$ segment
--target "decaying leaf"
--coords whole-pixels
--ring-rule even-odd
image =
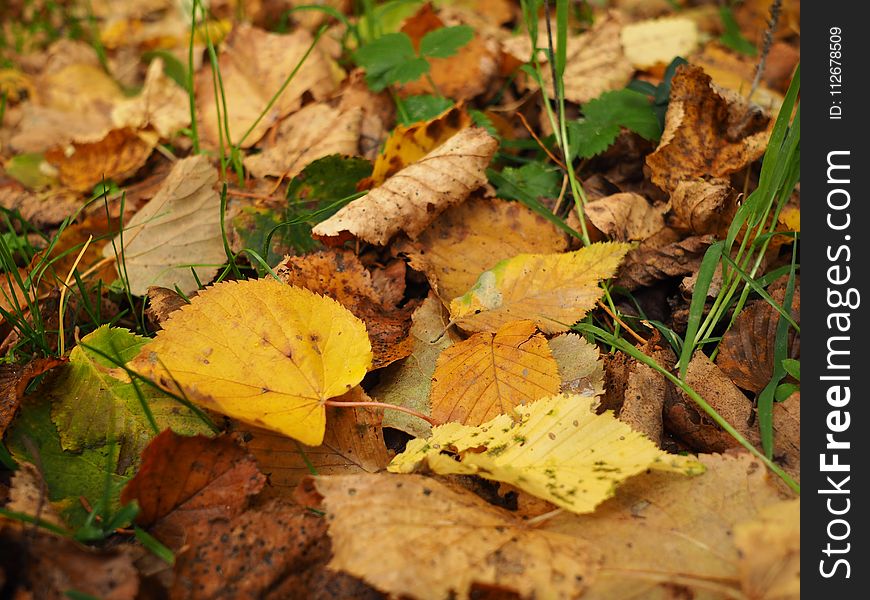
[[[497,147],[497,141],[482,128],[473,127],[462,130],[418,161],[403,169],[391,177],[381,186],[371,191],[365,196],[350,203],[329,219],[318,224],[312,231],[318,238],[333,238],[349,234],[372,244],[384,245],[400,231],[414,239],[446,209],[465,200],[470,193],[485,183],[485,170]]]
[[[756,519],[739,523],[734,530],[734,541],[739,553],[739,568],[743,590],[747,597],[783,600],[796,600],[800,598],[800,497],[763,507]]]
[[[794,393],[782,402],[776,402],[773,407],[773,427],[775,444],[774,449],[774,455],[776,459],[786,472],[799,482],[801,470],[800,444],[801,438],[801,396],[799,391]]]
[[[758,60],[757,56],[746,56],[731,51],[719,44],[710,43],[704,46],[703,51],[691,57],[691,62],[703,68],[706,74],[710,76],[715,85],[746,97],[751,88],[754,78]],[[783,101],[783,95],[764,84],[770,79],[772,68],[775,69],[773,57],[769,54],[762,80],[758,84],[752,96],[752,101],[762,107],[774,113],[778,111]],[[784,65],[788,72],[784,77],[786,89],[797,60],[789,65]],[[799,60],[799,52],[796,58]]]
[[[151,286],[147,289],[148,305],[145,311],[150,320],[159,326],[168,318],[170,314],[190,302],[181,296],[176,292],[167,288],[156,286]]]
[[[620,37],[626,58],[638,69],[645,69],[659,64],[668,65],[676,56],[687,56],[693,52],[699,43],[699,31],[695,22],[686,17],[666,17],[627,24],[622,28]]]
[[[361,381],[372,359],[371,348],[364,324],[338,303],[305,289],[288,286],[270,279],[224,282],[208,288],[170,317],[155,337],[130,364],[133,369],[157,382],[166,389],[186,394],[191,401],[249,424],[269,429],[314,446],[322,442],[325,426],[325,401],[346,392]]]
[[[682,65],[677,70],[671,84],[671,91],[664,131],[658,148],[645,159],[650,168],[652,181],[666,191],[673,191],[681,181],[692,180],[702,177],[722,178],[741,170],[762,156],[766,148],[769,135],[768,120],[757,107],[753,108],[743,100],[715,89],[711,85],[711,79],[699,66]],[[757,123],[746,128],[747,119]]]
[[[248,25],[236,26],[221,49],[219,65],[226,102],[230,141],[235,145],[251,129],[241,146],[247,148],[258,142],[277,121],[300,108],[303,94],[309,92],[317,99],[322,99],[335,89],[336,83],[330,61],[319,48],[315,47],[303,62],[303,58],[314,40],[307,31],[299,29],[287,35],[266,32]],[[218,107],[225,105],[215,96],[211,70],[203,67],[196,76],[197,117],[201,120],[201,136],[215,147],[219,144],[219,124],[223,124],[217,113]],[[301,63],[298,71],[261,120],[257,120],[291,73]]]
[[[560,392],[588,396],[597,396],[603,393],[604,379],[604,368],[599,356],[599,349],[579,335],[574,333],[565,333],[548,340],[552,355],[558,366],[561,382]]]
[[[204,155],[196,155],[177,162],[155,196],[126,223],[125,231],[103,249],[104,256],[111,257],[118,253],[124,264],[121,274],[125,277],[132,293],[138,295],[145,295],[149,286],[156,285],[173,289],[177,286],[185,293],[191,293],[199,287],[198,281],[209,281],[226,260],[221,228],[221,201],[214,187],[217,183],[217,172]]]
[[[513,415],[513,411],[524,405],[544,397],[559,393],[560,383],[557,363],[553,358],[546,340],[532,321],[516,321],[500,327],[496,333],[481,332],[444,350],[438,358],[432,380],[430,401],[432,418],[441,423],[454,422],[471,425],[479,425],[501,414]]]
[[[673,217],[672,226],[688,231],[695,235],[717,234],[722,239],[737,209],[737,195],[727,180],[723,179],[706,180],[697,179],[680,182],[670,195],[671,209]]]
[[[349,155],[358,155],[360,130],[363,114],[362,108],[356,108],[343,112],[322,103],[306,106],[281,122],[278,127],[277,138],[274,144],[270,144],[263,152],[246,157],[243,164],[256,177],[272,176],[293,178],[298,174],[310,163],[317,159],[334,154]]]
[[[381,413],[365,407],[351,407],[329,406],[327,410],[327,426],[322,444],[315,447],[302,445],[294,440],[263,429],[251,429],[247,433],[246,447],[256,459],[260,469],[269,479],[269,485],[264,489],[264,494],[289,497],[293,489],[314,470],[318,475],[334,475],[366,472],[373,473],[384,469],[392,458],[384,443],[381,425]],[[357,387],[335,401],[367,401],[371,400],[361,388]]]
[[[125,504],[135,500],[140,509],[135,521],[142,527],[146,527],[162,542],[177,550],[194,540],[189,534],[196,524],[218,517],[229,519],[241,513],[246,507],[250,497],[258,493],[265,483],[265,477],[258,471],[255,460],[229,436],[210,438],[203,436],[184,437],[167,430],[154,438],[142,454],[142,464],[136,476],[129,481],[122,491],[121,499]]]
[[[378,401],[410,408],[427,415],[431,412],[429,400],[433,376],[438,358],[443,351],[461,340],[448,325],[448,319],[441,302],[431,293],[413,313],[409,337],[413,342],[412,353],[401,362],[391,365],[382,371],[379,383],[371,392],[372,397]],[[411,415],[398,411],[384,410],[383,425],[396,428],[418,437],[427,437],[432,429],[429,423]]]
[[[413,342],[409,338],[410,320],[414,307],[413,303],[401,309],[381,296],[374,288],[372,277],[354,254],[347,250],[334,249],[297,257],[288,257],[277,267],[276,272],[281,281],[289,285],[301,287],[334,299],[365,323],[373,352],[372,369],[381,368],[410,354]]]
[[[541,525],[541,529],[577,537],[588,542],[601,553],[601,569],[584,598],[607,600],[618,598],[674,598],[675,592],[698,597],[736,597],[739,589],[738,553],[733,534],[736,524],[756,517],[762,509],[783,499],[781,493],[771,482],[769,474],[759,460],[744,453],[736,456],[699,455],[706,472],[696,477],[687,478],[654,471],[639,474],[625,482],[614,497],[604,503],[591,515],[575,515],[564,512]]]
[[[472,287],[481,273],[493,267],[500,261],[524,253],[556,253],[566,249],[566,237],[549,222],[520,203],[474,196],[464,203],[447,210],[420,235],[416,243],[401,246],[401,250],[409,255],[412,267],[425,272],[433,288],[446,301],[461,295]]]
[[[485,478],[508,483],[570,511],[578,513],[592,512],[596,506],[614,493],[621,482],[650,468],[693,475],[703,472],[703,467],[695,458],[667,454],[651,441],[614,417],[612,413],[598,415],[593,412],[595,398],[573,395],[556,395],[515,409],[518,419],[510,415],[501,415],[479,427],[450,423],[433,428],[431,438],[411,440],[404,451],[393,460],[388,468],[392,472],[410,473],[424,465],[438,474],[475,474]]]
[[[626,423],[633,429],[642,433],[657,444],[661,443],[663,430],[663,409],[670,390],[668,380],[659,372],[633,358],[625,357],[625,361],[613,359],[609,365],[608,389],[605,406],[616,410],[620,420]],[[660,348],[650,343],[639,348],[665,369],[673,369],[676,358],[670,348]]]
[[[574,252],[559,254],[521,254],[498,263],[491,269],[481,274],[476,283],[465,295],[452,300],[449,307],[452,319],[463,329],[469,331],[495,331],[505,324],[516,320],[530,319],[545,333],[564,332],[591,309],[603,293],[598,284],[600,280],[611,277],[630,248],[628,244],[607,242],[594,244]]]
[[[711,235],[689,237],[682,240],[669,242],[659,245],[661,240],[652,239],[629,252],[621,266],[614,284],[631,290],[673,277],[688,275],[696,272],[707,249],[716,239]]]
[[[23,364],[8,364],[0,365],[0,439],[14,418],[29,383],[36,377],[66,362],[66,359],[54,358],[37,358]]]
[[[622,242],[642,241],[648,238],[665,227],[664,216],[665,208],[658,206],[653,206],[641,195],[629,192],[625,192],[604,197],[589,203],[585,206],[584,214],[598,230],[607,235],[609,239]]]
[[[190,126],[190,112],[187,92],[166,76],[163,70],[164,65],[162,59],[156,59],[149,65],[142,91],[138,96],[119,102],[112,110],[112,122],[117,129],[127,127],[137,130],[152,127],[162,139],[169,139],[181,129]]]
[[[438,599],[454,596],[463,600],[469,598],[474,585],[492,585],[515,590],[525,597],[578,597],[594,578],[596,567],[590,558],[590,549],[576,538],[543,531],[529,526],[506,511],[491,505],[467,490],[451,488],[436,480],[415,475],[351,475],[316,478],[315,487],[323,497],[334,554],[329,567],[360,577],[390,595]],[[377,561],[371,559],[371,539],[379,540]]]
[[[44,523],[48,523],[62,529],[67,529],[60,516],[50,502],[48,498],[48,491],[40,471],[34,464],[27,462],[21,462],[11,479],[8,502],[3,507],[8,511],[29,516]]]

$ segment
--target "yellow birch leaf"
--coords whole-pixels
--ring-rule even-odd
[[[596,506],[614,494],[617,485],[632,476],[651,469],[695,475],[705,470],[695,458],[668,454],[647,438],[614,417],[612,410],[600,415],[594,413],[595,398],[562,394],[540,400],[531,405],[518,407],[519,422],[509,415],[500,415],[478,428],[451,422],[434,428],[428,440],[415,439],[408,443],[405,451],[394,459],[388,468],[391,472],[409,473],[424,465],[437,474],[474,474],[484,478],[508,483],[575,513],[593,512]]]
[[[476,283],[466,294],[451,301],[449,308],[451,317],[465,331],[494,331],[508,322],[524,319],[532,320],[543,333],[559,333],[565,331],[588,312],[602,295],[599,281],[613,276],[622,259],[631,247],[628,243],[595,243],[578,251],[559,254],[521,254],[498,263],[491,269],[481,274]]]
[[[481,332],[444,350],[438,358],[433,376],[430,400],[432,417],[439,422],[455,422],[472,425],[478,425],[500,414],[511,414],[516,407],[559,392],[560,380],[557,364],[543,335],[539,334],[531,321],[519,321],[502,326],[497,333]]]
[[[621,40],[626,58],[638,69],[650,68],[660,63],[667,65],[677,56],[687,56],[696,49],[699,43],[699,33],[697,24],[689,18],[681,17],[668,17],[627,24],[621,29]]]
[[[325,400],[345,393],[362,380],[372,359],[371,348],[364,324],[337,302],[304,289],[285,285],[270,279],[220,283],[208,288],[170,316],[156,336],[129,365],[169,391],[182,392],[194,403],[252,425],[272,430],[310,445],[319,445],[323,440],[325,425]]]

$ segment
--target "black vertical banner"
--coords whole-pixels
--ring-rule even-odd
[[[870,367],[870,338],[867,333],[867,313],[870,302],[870,213],[867,209],[870,169],[868,160],[870,100],[865,87],[870,49],[870,26],[863,18],[865,3],[841,0],[832,2],[807,2],[802,6],[801,49],[802,70],[801,85],[802,122],[801,205],[803,227],[801,235],[802,306],[801,365],[802,479],[801,570],[803,596],[807,598],[867,598],[870,566],[865,559],[870,538],[866,527],[870,478],[867,468],[870,436],[870,413],[867,402]]]

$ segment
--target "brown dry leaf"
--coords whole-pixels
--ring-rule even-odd
[[[296,257],[287,257],[274,270],[284,284],[306,288],[314,292],[334,299],[365,323],[374,356],[371,369],[380,368],[411,354],[413,342],[409,337],[411,318],[415,304],[411,303],[400,309],[386,302],[374,289],[371,276],[354,253],[348,250],[333,249]]]
[[[344,87],[340,94],[338,109],[343,113],[359,108],[363,110],[363,115],[360,126],[359,151],[362,156],[370,160],[376,161],[390,128],[395,121],[395,106],[387,92],[375,93],[370,90],[365,82],[364,72],[359,69],[350,74],[344,82]],[[299,0],[305,2],[309,0]]]
[[[800,594],[800,497],[765,506],[755,519],[737,524],[734,530],[734,542],[739,552],[739,569],[743,591],[747,597],[771,600],[799,600]]]
[[[292,439],[265,429],[248,429],[246,437],[246,447],[256,459],[260,470],[268,476],[270,485],[265,488],[263,493],[268,496],[274,495],[289,497],[292,490],[307,476],[311,474],[311,466],[320,475],[346,474],[364,472],[374,473],[385,468],[391,459],[384,442],[381,425],[381,413],[365,407],[352,407],[344,408],[331,406],[326,409],[326,429],[322,445],[315,447],[303,445]],[[358,385],[351,391],[333,401],[367,402],[371,400]]]
[[[323,497],[334,554],[329,567],[360,577],[389,595],[437,599],[450,597],[469,598],[473,584],[491,585],[516,591],[523,597],[573,598],[579,596],[594,579],[597,567],[590,556],[592,550],[577,538],[531,527],[504,510],[491,505],[465,489],[453,489],[436,480],[417,475],[354,475],[316,478],[315,487]],[[371,560],[371,542],[378,539],[378,560]]]
[[[604,393],[604,369],[597,346],[587,341],[580,335],[573,333],[567,333],[551,338],[548,342],[552,355],[557,364],[561,382],[560,391],[564,393],[588,396],[596,396]]]
[[[659,239],[651,239],[628,253],[619,270],[614,284],[631,290],[650,285],[657,281],[691,274],[697,271],[707,249],[716,239],[710,235],[689,237],[679,241],[668,242],[660,246],[658,244],[672,234],[667,229]]]
[[[391,365],[381,372],[379,383],[371,392],[372,397],[378,401],[410,408],[427,415],[431,412],[429,398],[437,360],[441,352],[462,339],[448,325],[449,319],[443,306],[433,292],[413,313],[409,339],[414,340],[411,354],[400,362]],[[417,437],[428,437],[431,433],[431,425],[427,422],[403,412],[388,410],[384,412],[383,425],[399,429]]]
[[[781,317],[778,311],[765,300],[759,299],[749,303],[740,313],[732,326],[725,334],[719,346],[719,353],[715,364],[740,388],[757,393],[764,389],[772,377],[774,365],[776,330]],[[800,284],[796,284],[790,314],[795,321],[800,325]],[[789,346],[789,358],[796,358],[799,354],[799,339],[791,331],[792,340]],[[771,292],[772,298],[782,305],[785,293],[784,286]]]
[[[189,300],[185,299],[173,290],[157,286],[149,286],[147,290],[148,306],[146,309],[146,314],[152,322],[159,326],[175,311],[188,304]]]
[[[112,128],[108,108],[101,112],[85,112],[76,114],[28,103],[22,110],[22,115],[16,131],[9,140],[9,148],[17,152],[42,152],[63,145],[74,143],[85,144],[96,143],[103,139]]]
[[[523,253],[552,253],[564,251],[567,245],[564,235],[549,222],[520,203],[474,196],[466,202],[447,210],[420,235],[416,243],[407,243],[399,246],[399,250],[409,256],[411,267],[426,274],[431,286],[443,300],[447,301],[463,294],[474,285],[481,273],[491,268],[500,261]]]
[[[737,97],[717,91],[711,86],[711,79],[699,66],[683,65],[678,68],[673,80],[664,131],[658,148],[645,159],[650,168],[652,181],[665,191],[673,191],[681,181],[705,177],[722,178],[741,170],[762,156],[766,148],[769,135],[769,119]],[[747,127],[747,120],[751,121],[751,126]]]
[[[155,59],[150,64],[147,71],[143,88],[138,96],[117,103],[112,112],[112,122],[116,128],[142,129],[152,127],[162,139],[169,139],[180,130],[190,125],[190,111],[187,92],[163,73],[163,60]]]
[[[615,496],[599,506],[595,513],[587,515],[560,514],[539,526],[543,531],[561,533],[585,541],[601,553],[601,569],[583,599],[606,600],[617,598],[667,599],[736,597],[739,589],[738,553],[732,533],[736,524],[754,518],[766,507],[782,498],[762,463],[748,454],[734,456],[702,455],[698,457],[707,469],[702,475],[690,478],[653,471],[638,475],[626,481]]]
[[[601,18],[596,20],[595,25],[587,32],[568,38],[566,70],[563,77],[565,98],[569,101],[582,104],[607,91],[621,88],[629,82],[634,71],[632,64],[626,57],[620,39],[622,26],[621,19],[616,12],[612,12]],[[528,37],[517,37],[504,44],[505,51],[521,61],[527,61],[531,52],[531,43]],[[543,68],[544,82],[548,89],[552,91],[552,76],[550,68]],[[540,35],[545,35],[545,25],[539,27]]]
[[[629,192],[625,192],[604,197],[587,204],[585,208],[585,215],[598,230],[607,235],[610,240],[625,242],[645,240],[665,227],[664,216],[665,208],[660,206],[653,206],[641,195]]]
[[[661,444],[663,429],[663,412],[667,395],[669,390],[668,381],[662,374],[645,364],[632,359],[628,366],[622,404],[618,414],[620,420],[628,424],[635,430],[643,433],[656,444]],[[672,369],[676,358],[670,348],[655,348],[648,344],[640,349],[668,370]]]
[[[82,545],[68,538],[60,537],[25,523],[0,517],[0,579],[4,584],[3,591],[12,598],[21,599],[37,598],[60,599],[69,597],[68,590],[74,590],[82,594],[107,600],[134,600],[139,592],[139,576],[129,553],[122,548],[107,550],[96,550]]]
[[[677,17],[667,17],[631,23],[624,26],[620,36],[625,55],[635,68],[645,69],[660,65],[667,65],[676,57],[690,55],[699,44],[699,33],[697,24],[690,19],[681,16]]]
[[[426,156],[390,177],[383,185],[347,205],[330,218],[314,226],[313,233],[318,238],[345,238],[348,234],[373,244],[386,245],[394,235],[403,232],[414,239],[446,209],[464,201],[470,193],[486,183],[485,171],[499,143],[482,128],[472,127],[462,130]]]
[[[45,192],[35,193],[28,190],[16,181],[7,179],[0,181],[0,206],[7,209],[20,212],[22,217],[36,228],[41,230],[53,228],[79,209],[82,203],[79,195],[69,190],[49,190]]]
[[[17,364],[13,363],[0,365],[0,440],[6,429],[14,418],[28,384],[36,377],[68,361],[64,358],[51,358],[40,358],[34,359],[24,364]]]
[[[333,154],[358,155],[360,131],[363,114],[361,107],[343,112],[323,103],[317,103],[306,106],[281,122],[278,127],[276,141],[259,154],[248,156],[244,161],[244,166],[257,178],[268,176],[293,178],[312,161]]]
[[[137,500],[140,510],[135,520],[141,527],[147,527],[152,534],[169,547],[177,550],[187,543],[194,543],[193,529],[197,524],[218,517],[230,519],[239,514],[246,508],[249,498],[261,490],[266,480],[257,468],[255,460],[229,436],[210,438],[203,436],[184,437],[167,430],[152,439],[142,454],[142,463],[136,476],[129,481],[121,493],[121,503]]]
[[[9,498],[4,508],[9,511],[27,515],[65,530],[66,526],[54,507],[48,500],[48,490],[42,475],[36,466],[28,462],[19,462],[17,469],[12,477],[9,493]]]
[[[734,7],[734,15],[742,33],[758,47],[762,47],[764,34],[769,28],[771,2],[767,0],[745,0]],[[777,29],[773,33],[774,39],[788,38],[800,33],[800,1],[786,0],[782,5],[782,11]]]
[[[710,76],[715,85],[746,97],[752,85],[758,61],[757,57],[751,57],[731,51],[717,43],[712,42],[705,45],[703,51],[691,58],[691,62],[703,68],[706,74]],[[775,114],[783,102],[783,96],[763,84],[764,78],[752,96],[752,101]],[[770,68],[770,55],[765,68],[765,80]],[[786,86],[790,80],[794,64],[787,74]]]
[[[144,165],[158,141],[152,137],[128,128],[111,130],[104,138],[92,143],[74,143],[65,147],[55,148],[45,153],[45,160],[57,169],[61,182],[74,190],[82,192],[89,191],[97,184],[104,180],[111,180],[118,183],[131,176]]]
[[[313,38],[306,30],[299,29],[288,35],[275,34],[246,25],[239,25],[231,33],[221,50],[219,63],[228,112],[227,117],[232,144],[237,144],[254,123],[311,46]],[[277,100],[241,144],[244,149],[257,143],[277,121],[300,108],[303,96],[307,91],[319,101],[335,90],[337,83],[332,64],[319,48],[315,47]],[[219,142],[217,111],[218,102],[214,95],[211,69],[205,66],[196,75],[196,89],[197,111],[200,121],[200,134],[204,140],[216,147]]]
[[[226,260],[221,227],[221,200],[215,189],[218,177],[217,172],[205,155],[194,155],[177,162],[155,196],[127,222],[124,233],[104,247],[103,256],[114,257],[116,251],[123,256],[126,279],[134,295],[145,295],[149,287],[154,285],[172,288],[176,286],[184,293],[191,293],[200,287],[197,278],[203,282],[209,281]],[[191,271],[191,267],[196,271],[196,278]]]
[[[676,228],[690,232],[695,235],[714,234],[724,238],[723,232],[727,230],[738,207],[736,194],[728,180],[722,179],[707,180],[697,179],[680,182],[670,196],[671,209],[673,218],[671,225]]]
[[[429,58],[430,68],[428,77],[422,76],[417,80],[397,86],[402,96],[408,96],[439,93],[445,97],[460,101],[470,100],[487,90],[491,82],[498,72],[497,45],[476,32],[471,41],[460,48],[456,54],[447,58]],[[414,48],[418,50],[421,39],[426,33],[444,27],[444,23],[435,13],[431,4],[427,3],[416,14],[405,21],[402,30],[410,36]],[[432,81],[436,87],[432,88]]]
[[[460,106],[454,106],[428,121],[405,125],[397,125],[384,144],[383,150],[378,156],[373,166],[372,176],[359,183],[364,188],[379,187],[385,180],[418,161],[451,138],[459,131],[468,127],[472,124],[471,118],[465,109]]]
[[[501,414],[511,414],[514,408],[559,393],[561,383],[557,364],[543,335],[537,332],[535,324],[529,320],[505,324],[495,333],[481,332],[444,350],[439,357],[433,374],[430,400],[432,417],[440,423],[455,422],[470,425],[479,425]]]
[[[753,418],[753,404],[709,358],[700,351],[696,351],[688,365],[685,382],[707,401],[710,406],[752,444],[761,441],[756,427],[750,424]],[[703,412],[698,408],[697,404],[683,392],[671,385],[671,393],[666,401],[665,414],[669,430],[700,452],[722,452],[740,445],[732,436],[723,430]]]

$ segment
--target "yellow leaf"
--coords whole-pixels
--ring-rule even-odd
[[[431,120],[407,125],[398,125],[384,144],[383,152],[376,159],[369,182],[372,187],[378,187],[387,179],[401,170],[417,161],[442,144],[459,131],[471,125],[471,119],[465,110],[459,107],[453,107]]]
[[[143,88],[140,94],[135,97],[122,100],[113,108],[112,115],[113,125],[119,128],[126,127],[141,129],[150,126],[164,139],[169,139],[181,129],[190,126],[190,111],[187,92],[163,73],[163,60],[158,58],[152,61],[148,68]]]
[[[559,392],[560,382],[557,363],[553,358],[546,340],[531,321],[519,321],[502,326],[495,334],[484,332],[475,335],[444,350],[439,356],[433,376],[430,400],[432,417],[439,422],[455,422],[473,425],[478,425],[500,414],[510,413],[519,406]]]
[[[426,273],[428,279],[441,298],[448,300],[460,295],[473,286],[480,274],[500,261],[522,253],[545,253],[562,251],[567,247],[565,236],[549,222],[518,202],[472,197],[462,204],[447,210],[420,235],[416,244],[408,244],[401,249],[411,258],[411,266]]]
[[[322,443],[325,426],[325,400],[345,393],[362,380],[372,359],[371,347],[363,323],[336,302],[308,291],[266,279],[220,283],[207,289],[169,317],[156,337],[131,363],[131,367],[168,390],[185,393],[190,400],[204,407],[256,426],[272,430],[310,445]]]
[[[598,284],[600,280],[613,276],[620,262],[631,246],[624,243],[598,243],[574,252],[559,254],[522,254],[500,262],[490,270],[481,274],[476,283],[465,295],[452,300],[449,306],[451,317],[466,331],[494,331],[508,322],[529,318],[545,333],[564,332],[590,310],[603,293]]]
[[[575,513],[593,512],[598,504],[614,494],[616,486],[629,477],[650,469],[676,472],[691,475],[703,472],[703,466],[692,457],[671,455],[661,450],[651,441],[614,417],[610,410],[599,416],[593,412],[595,398],[572,395],[557,395],[517,408],[519,423],[509,415],[501,415],[479,427],[450,423],[436,427],[428,440],[415,439],[390,463],[389,471],[408,473],[425,464],[434,472],[440,474],[474,474],[485,478],[508,483]]]
[[[382,185],[344,207],[331,217],[315,226],[312,233],[317,237],[342,239],[349,234],[372,244],[386,245],[393,236],[403,231],[413,240],[447,208],[462,202],[475,190],[486,183],[485,171],[499,143],[482,128],[471,127],[462,130],[418,161],[406,167],[391,177]]]
[[[748,598],[758,598],[783,600],[800,598],[800,497],[766,506],[760,512],[757,519],[740,523],[734,529],[734,542],[740,553],[738,564],[743,590]]]
[[[666,65],[678,56],[687,56],[695,50],[699,43],[698,25],[687,17],[669,17],[628,24],[623,27],[621,33],[621,41],[627,58],[637,69],[645,69],[661,63]]]
[[[315,478],[314,485],[324,500],[333,552],[329,567],[361,578],[393,597],[418,598],[422,600],[465,599],[471,597],[474,583],[515,590],[522,598],[578,598],[594,580],[597,569],[594,548],[577,537],[542,531],[505,510],[492,505],[466,489],[454,489],[437,480],[417,475],[401,476],[361,474]],[[372,540],[377,540],[376,557],[372,553]]]
[[[789,205],[783,208],[778,218],[778,222],[786,227],[788,231],[800,232],[800,207],[798,206]]]

